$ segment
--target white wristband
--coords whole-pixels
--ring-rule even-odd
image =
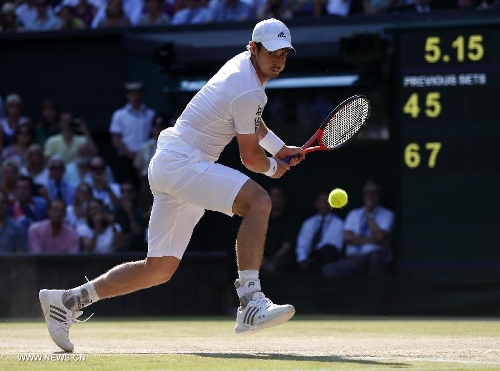
[[[261,139],[259,143],[261,147],[265,149],[266,151],[274,156],[279,152],[279,151],[285,144],[275,133],[268,129],[268,133]]]
[[[270,166],[270,167],[267,171],[262,173],[263,174],[270,177],[274,175],[276,173],[278,165],[277,166],[277,161],[273,158],[269,158]]]

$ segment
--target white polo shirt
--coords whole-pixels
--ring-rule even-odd
[[[363,225],[366,221],[365,208],[362,207],[351,210],[348,214],[345,221],[344,228],[345,231],[350,231],[358,235],[362,234]],[[378,227],[388,233],[392,232],[395,217],[394,212],[381,206],[377,206],[372,213],[374,220]],[[357,246],[355,245],[346,245],[346,251],[345,249],[346,256],[357,255],[364,255],[377,250],[385,250],[385,248],[379,245],[370,243]],[[368,228],[368,230],[368,236],[370,233]]]
[[[134,110],[129,103],[126,106],[115,111],[112,118],[109,130],[111,134],[121,134],[122,138],[121,139],[122,141],[128,149],[134,152],[138,152],[144,142],[145,143],[150,137],[150,133],[152,124],[152,120],[155,114],[154,110],[148,108],[143,104],[139,110]]]
[[[221,152],[237,133],[242,134],[251,134],[257,131],[267,99],[264,89],[250,60],[250,51],[245,51],[230,59],[207,83],[192,99],[190,103],[182,113],[173,127],[163,130],[159,137],[157,145],[159,149],[173,149],[176,137],[180,139],[201,152],[208,161],[215,162],[219,157]],[[179,152],[183,150],[180,145]]]

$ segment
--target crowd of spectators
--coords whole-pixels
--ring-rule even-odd
[[[86,122],[66,109],[60,109],[56,101],[48,99],[40,104],[40,120],[35,120],[24,115],[22,97],[14,93],[7,95],[0,108],[0,253],[24,252],[37,253],[109,253],[117,251],[145,251],[147,227],[152,199],[147,183],[145,170],[154,152],[157,137],[161,131],[172,123],[166,116],[157,114],[142,103],[142,85],[135,83],[125,85],[127,102],[125,107],[117,109],[110,119],[110,142],[101,144],[115,146],[118,160],[117,167],[113,168],[110,157],[102,154]]]
[[[182,25],[255,21],[272,17],[284,20],[293,18],[335,16],[344,17],[356,14],[372,15],[387,12],[403,12],[426,13],[441,9],[486,10],[496,8],[500,0],[61,0],[10,0],[0,3],[0,32],[39,31],[81,29],[111,28],[116,27]]]

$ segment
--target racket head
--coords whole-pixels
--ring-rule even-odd
[[[333,150],[342,147],[357,136],[368,121],[371,113],[371,104],[368,98],[363,95],[355,95],[345,100],[332,110],[320,127],[317,132],[317,138],[319,146],[310,148],[310,150],[323,149]]]

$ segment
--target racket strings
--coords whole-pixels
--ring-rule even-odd
[[[370,115],[370,104],[368,100],[364,98],[358,98],[349,102],[334,113],[333,113],[324,129],[321,140],[323,145],[328,148],[335,148],[342,145],[358,133],[361,128],[366,122]]]

